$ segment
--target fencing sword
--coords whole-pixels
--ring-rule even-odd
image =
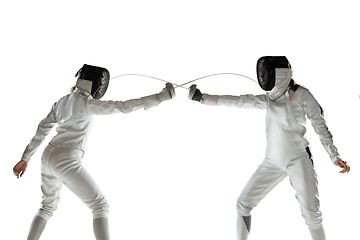
[[[179,87],[184,89],[188,90],[191,88],[189,87],[185,87],[183,86],[205,78],[206,78],[219,75],[234,75],[243,77],[248,79],[256,83],[258,82],[253,79],[244,75],[235,73],[215,73],[217,74],[213,74],[205,76],[186,82],[182,84],[176,84],[162,79],[146,75],[140,74],[124,74],[116,76],[110,79],[110,80],[121,77],[130,76],[136,76],[145,77],[157,80],[168,83],[170,83],[177,88]]]
[[[145,77],[161,81],[166,83],[170,83],[177,88],[179,87],[187,90],[189,89],[185,87],[171,82],[158,78],[146,75],[138,74],[122,74],[124,75],[119,75],[112,78],[110,80],[121,77],[128,76],[136,76]]]
[[[201,77],[187,82],[180,85],[178,86],[182,87],[183,87],[183,86],[188,84],[199,80],[202,79],[218,75],[234,75],[243,77],[251,80],[256,83],[258,82],[253,79],[244,75],[235,73],[215,73],[217,74],[213,74]],[[189,89],[188,87],[187,89]]]

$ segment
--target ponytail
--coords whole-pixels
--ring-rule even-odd
[[[74,86],[70,88],[70,91],[71,93],[75,91],[76,87],[76,85],[74,85]]]
[[[296,91],[297,89],[297,88],[301,85],[297,84],[296,83],[292,78],[289,84],[289,86],[291,90]]]

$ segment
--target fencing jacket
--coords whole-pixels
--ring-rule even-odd
[[[66,147],[79,149],[84,151],[93,120],[93,115],[107,115],[117,113],[129,113],[142,108],[148,109],[159,104],[155,94],[150,96],[125,101],[103,101],[91,98],[91,95],[81,93],[77,88],[74,92],[63,97],[58,102],[54,103],[49,114],[39,124],[36,134],[27,146],[22,156],[22,160],[29,161],[40,145],[53,127],[58,124],[57,130],[57,135],[51,140],[50,144],[56,147]]]
[[[266,118],[266,132],[267,140],[266,157],[273,160],[280,169],[286,169],[289,162],[299,151],[304,151],[309,144],[305,137],[306,129],[306,116],[310,121],[315,131],[319,136],[320,140],[331,159],[334,162],[340,159],[339,153],[333,143],[332,136],[326,125],[323,115],[322,109],[308,89],[299,86],[295,92],[288,87],[275,101],[271,100],[271,92],[261,95],[243,95],[239,96],[213,95],[203,94],[203,99],[201,103],[209,105],[221,105],[231,107],[239,107],[263,109],[267,109]]]

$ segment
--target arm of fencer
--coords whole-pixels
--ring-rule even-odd
[[[109,115],[119,113],[126,113],[124,114],[130,113],[143,108],[143,103],[141,99],[133,99],[125,101],[103,101],[95,99],[91,99],[86,102],[85,106],[86,110],[89,115]]]
[[[301,97],[301,105],[303,109],[311,123],[315,131],[318,135],[322,144],[329,155],[333,163],[340,160],[340,156],[336,147],[333,142],[333,137],[326,124],[325,120],[323,116],[323,111],[321,107],[313,96],[308,90],[303,88],[303,93]]]
[[[123,113],[129,113],[138,110],[142,108],[146,110],[159,105],[161,102],[172,99],[176,95],[173,86],[169,83],[167,83],[165,88],[159,93],[137,99],[134,99],[126,101],[104,101],[93,99],[89,100],[86,105],[87,112],[91,115],[108,115],[122,112]]]
[[[240,108],[261,109],[266,109],[268,105],[268,98],[265,94],[261,95],[242,95],[238,96],[222,95],[215,95],[203,94],[202,97],[201,103],[212,106],[223,106]]]
[[[160,93],[156,94],[141,98],[143,102],[144,106],[144,109],[147,110],[153,107],[157,106],[162,102],[169,100],[175,97],[176,95],[175,90],[172,84],[170,83],[166,83],[166,86]]]
[[[31,158],[43,141],[48,134],[56,123],[56,119],[55,110],[56,103],[54,104],[53,104],[52,108],[49,114],[39,123],[35,136],[31,139],[24,152],[21,159],[22,160],[29,162]]]

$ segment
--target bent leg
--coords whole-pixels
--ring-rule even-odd
[[[56,155],[59,160],[50,162],[50,166],[51,170],[63,183],[67,187],[79,198],[92,210],[94,220],[96,218],[108,217],[109,205],[104,195],[94,180],[91,176],[83,166],[81,161],[82,151],[76,149],[62,148],[56,148]]]
[[[237,201],[237,209],[241,217],[242,216],[250,216],[252,209],[257,206],[260,201],[276,186],[285,178],[287,177],[287,173],[279,168],[269,159],[265,159],[259,166],[258,168],[249,180],[241,193]]]
[[[63,156],[61,161],[54,162],[51,164],[51,168],[55,175],[78,197],[85,203],[92,212],[94,221],[93,222],[94,232],[97,240],[108,240],[109,232],[108,226],[108,222],[109,204],[104,195],[94,180],[91,176],[83,166],[80,158],[76,158],[80,154],[75,152],[71,154],[67,153],[69,156],[67,159],[62,152],[58,154]]]
[[[258,205],[259,202],[277,185],[287,176],[286,172],[280,169],[269,159],[265,159],[252,176],[244,188],[237,201],[237,210],[238,214],[237,221],[237,240],[247,240],[250,231],[251,223],[251,210]]]
[[[52,168],[56,175],[61,179],[65,186],[69,188],[72,192],[84,202],[93,213],[93,218],[107,218],[109,210],[109,205],[104,195],[94,180],[91,176],[83,166],[80,160],[64,160],[59,162],[54,166]]]
[[[313,166],[313,163],[307,154],[303,154],[290,162],[287,169],[290,181],[292,186],[296,193],[295,195],[300,205],[302,215],[304,219],[310,230],[314,230],[315,233],[317,230],[322,229],[322,214],[320,210],[317,175]]]
[[[41,171],[41,189],[43,194],[42,199],[41,206],[33,220],[29,232],[28,236],[28,240],[35,240],[39,239],[46,225],[48,220],[53,216],[53,214],[57,208],[60,199],[60,195],[62,187],[61,181],[54,176],[51,172],[49,168],[49,159],[55,147],[48,145],[45,149],[42,156]]]
[[[109,205],[105,197],[93,179],[83,166],[82,166],[80,161],[76,161],[78,162],[70,165],[71,171],[76,171],[76,174],[70,174],[63,183],[77,196],[92,210],[93,218],[93,229],[95,236],[97,240],[110,240],[109,234],[108,217]]]
[[[60,200],[60,196],[62,188],[63,185],[61,181],[48,170],[48,167],[46,163],[44,164],[43,162],[42,166],[41,189],[43,194],[42,197],[41,207],[38,212],[37,215],[38,216],[47,220],[48,220],[52,217],[54,212],[56,211],[58,204]]]
[[[49,159],[53,158],[54,152],[55,147],[48,145],[45,149],[42,156],[41,173],[41,189],[43,194],[42,198],[41,207],[36,215],[47,220],[49,220],[53,215],[53,214],[57,208],[60,198],[62,187],[62,182],[51,172],[49,164],[51,160]]]

